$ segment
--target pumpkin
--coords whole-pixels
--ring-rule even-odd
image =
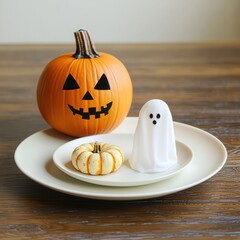
[[[49,125],[59,131],[72,136],[83,136],[110,132],[120,124],[128,114],[132,100],[132,83],[127,70],[123,64],[116,58],[109,54],[97,52],[88,32],[84,30],[80,30],[74,33],[76,41],[76,52],[64,54],[52,60],[44,69],[39,79],[37,89],[37,101],[40,112]]]
[[[73,166],[78,170],[83,173],[93,175],[103,175],[111,173],[117,170],[121,166],[124,161],[124,156],[122,152],[118,146],[112,144],[106,143],[100,143],[94,142],[96,143],[89,143],[83,144],[75,148],[72,154],[71,158]]]

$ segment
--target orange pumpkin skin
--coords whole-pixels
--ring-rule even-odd
[[[100,56],[96,58],[83,58],[77,59],[73,57],[73,53],[69,53],[58,57],[50,62],[45,68],[40,77],[37,88],[37,100],[39,109],[44,119],[54,128],[59,131],[72,136],[83,136],[110,132],[120,124],[128,114],[132,100],[132,85],[130,77],[125,67],[117,58],[105,53],[100,53]],[[76,89],[63,89],[69,75],[74,78],[78,86]],[[107,78],[109,86],[103,90],[96,88],[98,82],[103,74]],[[82,116],[80,112],[84,113]],[[111,109],[106,109],[107,107]]]

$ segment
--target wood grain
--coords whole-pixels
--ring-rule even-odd
[[[168,103],[173,115],[174,120],[192,125],[208,131],[220,139],[225,145],[228,151],[228,160],[223,169],[211,179],[190,189],[160,198],[135,201],[117,202],[92,200],[70,196],[48,189],[29,179],[19,171],[14,162],[14,152],[18,144],[25,138],[33,133],[48,127],[40,115],[36,103],[35,92],[38,79],[44,66],[53,58],[63,53],[76,50],[73,45],[0,45],[0,159],[1,163],[0,174],[0,239],[155,239],[164,238],[193,239],[240,239],[240,183],[239,179],[240,159],[240,42],[230,43],[168,44],[138,45],[97,45],[98,51],[107,52],[117,57],[126,65],[132,78],[134,89],[134,98],[129,116],[137,116],[142,105],[148,100],[155,98],[163,99]]]

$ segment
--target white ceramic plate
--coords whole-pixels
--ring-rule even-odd
[[[102,142],[106,142],[114,144],[120,147],[124,155],[126,160],[128,159],[131,153],[133,142],[133,134],[119,133],[113,134],[97,135],[86,137],[80,138],[69,142],[61,146],[54,152],[53,156],[53,160],[56,166],[65,173],[77,179],[87,182],[99,185],[120,187],[133,186],[138,186],[152,183],[164,180],[173,176],[183,170],[191,161],[193,157],[192,151],[184,144],[178,141],[176,143],[177,149],[178,163],[165,171],[157,173],[153,173],[147,174],[137,172],[132,169],[127,161],[115,172],[107,175],[101,176],[93,176],[81,173],[74,168],[71,161],[71,155],[74,149],[78,146],[85,143],[96,142],[94,141]]]
[[[101,186],[80,181],[69,176],[58,169],[53,162],[52,157],[54,151],[63,144],[73,139],[62,134],[52,129],[40,131],[32,135],[19,144],[15,152],[15,161],[20,170],[27,176],[37,182],[47,187],[64,193],[82,197],[98,199],[115,200],[125,200],[144,199],[163,196],[170,194],[192,187],[205,181],[215,175],[225,164],[227,157],[227,153],[223,144],[216,138],[212,135],[200,129],[184,124],[174,122],[174,127],[176,139],[190,147],[194,155],[193,161],[185,169],[175,176],[166,180],[147,185],[132,187],[113,187]],[[132,133],[136,130],[137,118],[126,118],[124,122],[113,132],[116,133]]]

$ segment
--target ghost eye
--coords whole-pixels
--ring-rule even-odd
[[[107,78],[105,74],[103,74],[97,83],[94,89],[101,90],[110,90],[110,86]]]
[[[78,89],[80,88],[78,84],[74,78],[71,74],[69,74],[64,84],[63,89],[64,90],[71,90]]]
[[[153,118],[153,114],[151,114],[148,116],[152,119]]]
[[[156,115],[157,119],[158,119],[162,116],[159,114]]]

